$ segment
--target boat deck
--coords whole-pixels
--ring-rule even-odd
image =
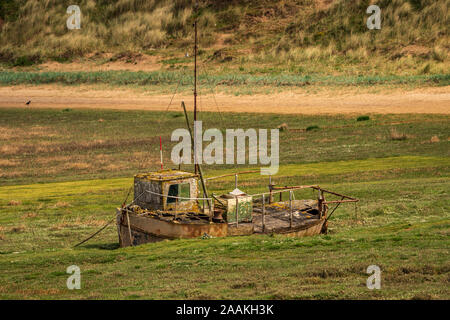
[[[305,229],[315,225],[321,222],[316,200],[293,200],[292,203],[293,210],[292,217],[292,228],[290,225],[290,211],[288,202],[277,202],[266,206],[265,215],[265,226],[263,229],[263,220],[262,209],[260,205],[253,209],[253,215],[254,233],[282,233]]]

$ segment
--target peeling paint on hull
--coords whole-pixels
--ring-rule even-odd
[[[124,247],[165,240],[198,238],[206,234],[213,237],[240,236],[244,235],[273,233],[282,234],[289,237],[300,237],[316,235],[322,232],[325,221],[325,219],[316,220],[308,224],[291,228],[285,228],[278,230],[273,230],[270,232],[256,232],[254,223],[242,223],[237,226],[224,223],[216,223],[186,224],[160,220],[150,217],[133,214],[129,214],[130,228],[128,226],[126,216],[122,214],[119,208],[117,216],[117,222],[119,241],[120,247]]]
[[[130,227],[133,241],[131,241],[128,228],[127,219],[123,219],[120,212],[117,219],[119,236],[119,243],[122,248],[127,246],[159,241],[166,239],[182,239],[197,238],[203,236],[205,233],[214,237],[223,237],[227,236],[227,229],[228,225],[225,223],[184,224],[165,221],[143,216],[143,217],[133,214],[129,214]]]

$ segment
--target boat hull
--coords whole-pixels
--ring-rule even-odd
[[[191,223],[187,224],[161,220],[146,216],[142,216],[132,213],[128,214],[119,209],[117,210],[117,223],[119,242],[120,247],[134,246],[142,244],[166,240],[198,238],[206,235],[210,237],[242,236],[244,235],[273,233],[282,234],[289,237],[300,237],[316,235],[324,232],[324,219],[317,220],[305,225],[294,228],[284,228],[267,232],[258,232],[253,223],[242,223],[237,226],[224,223],[209,223],[195,224]]]
[[[189,224],[177,223],[155,219],[150,217],[133,214],[123,214],[119,209],[117,216],[117,223],[120,247],[124,247],[132,245],[139,245],[145,243],[161,241],[167,239],[182,239],[197,238],[206,234],[213,237],[223,237],[227,236],[227,223]],[[128,222],[129,221],[130,227],[128,227]]]
[[[321,220],[317,220],[310,224],[298,228],[283,230],[278,230],[273,232],[275,233],[282,234],[289,237],[300,237],[311,236],[326,232],[326,228],[325,226],[326,220],[324,219],[319,219]]]

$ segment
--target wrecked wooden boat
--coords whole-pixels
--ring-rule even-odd
[[[259,234],[281,234],[292,237],[311,236],[327,232],[328,219],[342,202],[357,202],[357,199],[323,189],[318,186],[302,186],[280,187],[270,184],[268,192],[249,195],[238,189],[237,181],[233,191],[226,194],[219,195],[211,194],[211,197],[198,198],[199,190],[199,174],[177,170],[162,170],[145,174],[139,174],[134,177],[134,199],[130,204],[117,209],[117,224],[120,247],[132,246],[169,239],[179,239],[220,237]],[[294,191],[309,188],[317,192],[317,199],[303,200],[294,200]],[[325,194],[337,196],[342,199],[329,201],[325,200]],[[336,204],[335,208],[329,213],[329,204]],[[274,201],[274,197],[279,197],[279,201]],[[217,179],[216,176],[205,180]],[[283,200],[284,194],[288,200]],[[239,173],[235,173],[236,179]]]
[[[275,233],[293,237],[310,236],[326,232],[329,218],[341,203],[358,201],[357,199],[322,189],[318,186],[294,186],[276,187],[269,176],[269,191],[258,194],[248,194],[238,189],[237,175],[255,173],[253,172],[242,172],[204,179],[201,167],[194,158],[194,173],[179,170],[163,170],[161,140],[160,136],[161,170],[143,174],[139,174],[134,177],[134,198],[132,202],[117,209],[116,219],[120,246],[122,247],[170,239],[183,239],[203,237],[219,237]],[[208,194],[206,181],[235,176],[235,190],[221,195]],[[194,123],[197,117],[197,22],[195,19],[194,74]],[[316,198],[308,200],[295,200],[295,191],[308,188],[316,191]],[[193,135],[184,102],[182,102],[185,117],[191,140],[191,146],[195,146]],[[341,200],[325,201],[325,194],[337,196]],[[329,213],[329,204],[336,205]],[[278,197],[278,201],[273,200]]]

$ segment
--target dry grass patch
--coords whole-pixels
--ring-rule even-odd
[[[396,141],[402,141],[407,139],[409,137],[406,134],[402,133],[401,133],[394,128],[391,128],[390,131],[389,135],[391,140]]]
[[[25,129],[19,128],[0,127],[0,140],[20,139],[30,137],[52,137],[56,135],[54,131],[48,127],[36,125]]]
[[[290,141],[302,141],[308,139],[305,137],[294,137],[296,138],[291,138]]]
[[[43,168],[41,169],[43,174],[48,176],[49,175],[54,175],[62,171],[56,168]]]
[[[42,165],[47,165],[56,162],[67,162],[74,158],[72,157],[74,156],[51,156],[47,157],[40,157],[35,160],[35,163]]]
[[[430,55],[432,50],[429,48],[424,46],[414,45],[409,45],[403,48],[402,48],[398,54],[401,56],[406,56],[408,55],[417,56],[421,57],[426,58]]]
[[[14,155],[19,153],[19,149],[21,149],[16,145],[4,145],[0,147],[0,153],[4,155]]]
[[[429,140],[433,143],[440,142],[440,140],[438,136],[436,135],[435,135]]]
[[[78,217],[73,221],[71,221],[64,219],[60,222],[52,225],[49,229],[49,230],[54,231],[60,230],[66,228],[71,228],[75,226],[79,226],[82,224],[80,218]]]
[[[132,147],[146,145],[151,145],[155,143],[159,143],[158,137],[150,137],[152,138],[134,139],[123,139],[121,140],[117,139],[105,140],[99,139],[91,141],[86,141],[63,143],[57,144],[46,141],[40,141],[39,145],[33,144],[7,144],[0,147],[0,153],[7,155],[16,155],[29,154],[48,153],[75,152],[95,150],[102,148],[110,149]]]
[[[108,171],[116,171],[121,170],[126,168],[126,165],[112,164],[110,164],[104,167],[104,169]]]
[[[55,208],[64,208],[71,207],[70,203],[63,201],[59,201],[52,207]]]
[[[83,220],[79,217],[75,218],[77,219],[72,220],[64,219],[60,222],[53,225],[49,228],[49,230],[54,231],[61,230],[65,228],[69,228],[88,227],[98,227],[106,225],[106,221],[101,219],[98,220],[89,218],[90,219],[83,219]]]
[[[107,222],[105,220],[99,219],[101,220],[89,219],[91,220],[84,221],[83,224],[85,225],[97,227],[104,226]]]
[[[25,225],[21,225],[19,226],[15,226],[11,227],[9,231],[11,232],[9,233],[22,233],[26,231],[26,227]]]
[[[323,143],[330,142],[334,142],[338,140],[335,138],[322,138],[324,139],[315,140],[315,142]]]
[[[23,171],[13,171],[9,170],[6,172],[0,170],[0,177],[3,178],[17,178],[25,175],[25,172]]]
[[[20,289],[15,291],[16,294],[19,294],[25,297],[25,299],[36,299],[37,296],[41,296],[42,295],[46,296],[48,295],[52,295],[57,296],[55,295],[60,295],[64,292],[61,290],[51,288],[53,289]]]
[[[29,213],[24,213],[26,214],[22,215],[22,219],[33,218],[37,216],[37,213],[35,212],[27,212]]]
[[[0,127],[0,140],[6,140],[10,139],[14,137],[14,133],[16,131],[10,128],[4,127]]]
[[[4,159],[0,159],[0,167],[13,167],[18,165],[18,161],[14,160]]]
[[[11,200],[8,202],[8,206],[18,206],[22,204],[21,201],[15,200]]]
[[[65,169],[71,170],[75,169],[76,170],[83,170],[90,169],[92,166],[90,164],[83,162],[76,162],[72,163],[69,163],[64,166]]]
[[[21,130],[24,131],[19,133],[23,136],[31,136],[48,137],[52,137],[56,136],[56,134],[53,130],[48,127],[41,126],[37,125],[38,126],[33,126],[30,128],[25,129],[27,130]]]
[[[104,165],[111,163],[113,160],[113,156],[105,154],[99,154],[92,157],[92,156],[89,158],[93,158],[97,164]]]

